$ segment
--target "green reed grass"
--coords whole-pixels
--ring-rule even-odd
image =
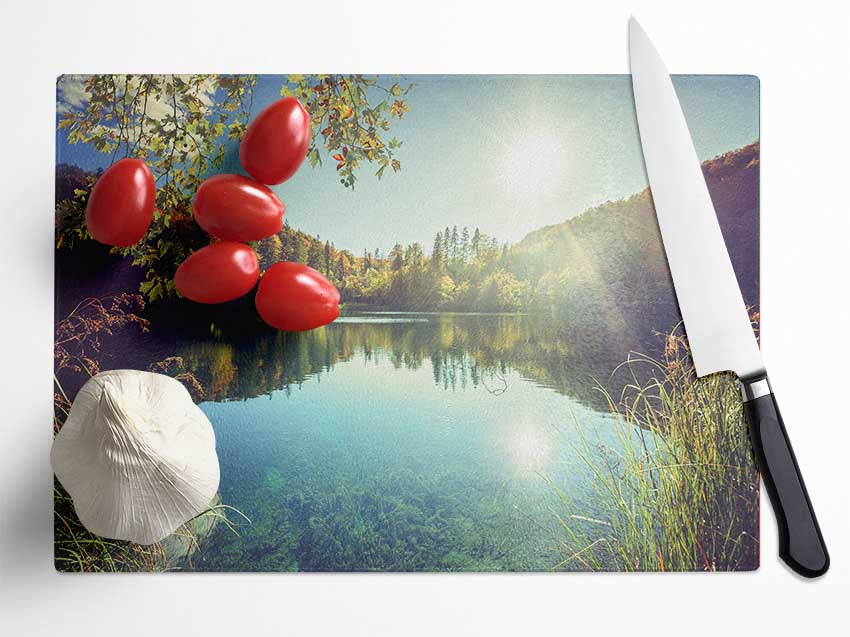
[[[159,572],[192,568],[192,556],[201,549],[200,540],[209,536],[218,524],[222,524],[234,534],[239,535],[237,529],[227,515],[230,512],[250,523],[249,519],[237,509],[221,503],[217,495],[209,507],[182,525],[169,536],[160,542],[150,545],[143,545],[100,537],[89,532],[78,519],[70,496],[54,476],[54,562],[56,570],[64,572]],[[57,378],[53,376],[56,389],[54,396],[54,433],[58,432],[67,417],[71,403]]]
[[[191,569],[193,556],[202,549],[201,540],[209,535],[218,524],[223,524],[232,532],[238,536],[238,531],[226,513],[231,512],[249,522],[248,518],[236,509],[220,503],[216,497],[210,507],[185,523],[166,539],[151,545],[140,545],[124,541],[108,539],[92,534],[83,527],[74,511],[72,499],[54,478],[54,561],[56,570],[66,572],[158,572]]]
[[[562,529],[564,558],[553,570],[673,571],[694,570],[716,571],[752,569],[758,566],[758,477],[752,456],[737,383],[731,374],[716,374],[699,380],[695,377],[685,338],[674,333],[668,336],[662,362],[641,356],[631,358],[624,364],[633,379],[618,400],[605,393],[621,447],[617,449],[591,445],[584,437],[580,445],[580,456],[593,472],[595,489],[605,515],[591,517],[582,514],[567,493],[549,481],[560,502],[556,514]],[[638,382],[637,366],[650,366],[655,372],[650,382]]]

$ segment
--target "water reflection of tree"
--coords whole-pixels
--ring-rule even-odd
[[[298,385],[360,354],[365,363],[378,364],[390,363],[396,369],[417,370],[429,365],[436,386],[453,391],[482,387],[496,395],[508,390],[507,375],[513,371],[528,379],[592,405],[603,406],[592,389],[595,379],[605,380],[625,353],[613,349],[607,355],[594,339],[569,334],[556,324],[538,318],[515,315],[431,315],[426,322],[346,322],[303,333],[265,332],[244,340],[194,340],[177,347],[185,366],[204,384],[207,400],[217,401],[249,398]]]

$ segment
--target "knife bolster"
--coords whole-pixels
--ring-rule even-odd
[[[741,379],[741,391],[743,400],[745,403],[767,395],[772,394],[772,390],[767,375],[759,378]]]

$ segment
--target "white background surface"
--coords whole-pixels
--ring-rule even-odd
[[[0,20],[2,250],[2,416],[0,428],[0,630],[8,634],[290,634],[333,635],[424,634],[590,634],[595,635],[846,634],[850,588],[850,510],[847,493],[850,433],[848,366],[850,215],[848,187],[849,10],[837,2],[808,1],[783,7],[777,2],[509,2],[349,2],[228,2],[5,2]],[[255,575],[59,576],[52,568],[51,472],[48,461],[51,415],[52,261],[55,76],[69,72],[444,72],[627,73],[627,18],[638,16],[674,73],[748,73],[760,75],[762,94],[762,332],[764,356],[832,554],[833,570],[819,582],[797,579],[777,561],[775,524],[764,498],[761,570],[752,574],[680,575]]]

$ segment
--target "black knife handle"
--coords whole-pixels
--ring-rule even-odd
[[[745,412],[749,423],[751,438],[757,462],[776,517],[779,535],[779,556],[796,572],[805,577],[813,578],[824,574],[829,569],[830,559],[815,514],[773,394],[766,377],[741,381]]]

